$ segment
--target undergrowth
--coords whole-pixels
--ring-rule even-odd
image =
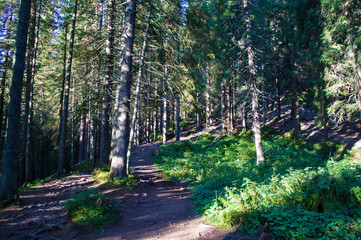
[[[309,144],[301,140],[295,140],[278,134],[271,129],[267,128],[263,132],[263,144],[266,160],[264,164],[257,167],[255,149],[251,133],[247,133],[239,136],[228,136],[212,144],[215,136],[210,134],[204,135],[194,142],[186,141],[162,146],[157,155],[152,158],[168,179],[174,178],[186,181],[192,184],[193,201],[197,207],[197,211],[205,216],[212,222],[225,227],[231,227],[238,226],[239,230],[250,233],[257,233],[265,223],[268,223],[274,233],[287,239],[359,239],[361,235],[361,210],[361,167],[349,160],[343,159],[344,147],[329,142],[322,144]]]
[[[72,195],[65,205],[68,211],[68,213],[74,223],[78,224],[77,225],[93,229],[103,228],[109,224],[116,222],[120,218],[120,213],[118,207],[110,200],[106,199],[104,195],[100,191],[96,189],[91,189],[88,191],[84,191],[76,195]]]
[[[138,184],[139,182],[134,174],[131,171],[128,177],[122,177],[121,179],[117,178],[112,178],[111,179],[109,170],[105,169],[95,169],[92,176],[95,182],[100,185],[106,185],[111,187],[115,187],[124,188],[130,191],[135,188]]]
[[[51,180],[53,178],[51,177],[46,177],[48,178],[38,179],[37,179],[32,182],[28,183],[24,186],[20,188],[19,187],[19,192],[23,192],[33,187],[39,186],[40,185],[47,181]]]

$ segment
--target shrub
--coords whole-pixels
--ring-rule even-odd
[[[339,151],[340,147],[330,142],[312,145],[304,141],[280,136],[270,129],[266,129],[263,142],[265,154],[267,161],[260,166],[256,166],[256,157],[252,134],[246,133],[240,136],[226,137],[207,147],[214,138],[206,135],[193,142],[188,142],[172,144],[162,147],[157,155],[153,157],[155,162],[164,172],[166,177],[184,180],[191,183],[193,194],[193,201],[198,212],[206,216],[211,222],[226,227],[239,226],[239,230],[255,233],[267,222],[275,233],[288,239],[321,239],[320,231],[328,239],[345,237],[351,239],[356,239],[360,237],[361,227],[359,219],[361,202],[361,169],[359,165],[348,160],[335,161],[330,158],[330,151],[340,157]]]
[[[95,169],[93,172],[93,178],[95,182],[101,185],[106,185],[111,187],[115,187],[124,188],[128,190],[131,190],[135,188],[138,184],[139,183],[136,177],[133,173],[130,173],[128,177],[124,177],[120,179],[118,178],[110,178],[110,174],[109,170],[105,169]]]
[[[99,190],[95,189],[90,189],[89,191],[85,191],[75,195],[70,196],[70,198],[65,205],[71,218],[73,222],[80,226],[89,227],[93,229],[102,228],[106,226],[111,223],[113,223],[119,219],[120,215],[119,209],[109,200],[105,199],[105,197]]]

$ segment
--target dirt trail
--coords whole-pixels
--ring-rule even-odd
[[[328,135],[330,140],[345,144],[348,149],[357,149],[361,150],[361,122],[348,123],[344,123],[337,125],[332,122],[329,126]],[[302,135],[308,140],[314,142],[319,142],[323,141],[324,137],[324,133],[317,123],[317,113],[309,109],[301,109],[301,121],[300,126],[301,124]],[[289,106],[282,106],[281,111],[281,120],[277,121],[274,119],[276,116],[276,112],[273,112],[268,115],[268,119],[271,119],[266,123],[271,127],[283,131],[289,132],[293,129],[293,122],[291,119],[291,110]]]
[[[206,223],[203,218],[196,215],[190,202],[191,193],[186,183],[177,181],[165,181],[160,172],[152,165],[151,152],[159,148],[160,144],[146,144],[135,149],[131,162],[131,167],[140,179],[140,184],[135,191],[129,192],[122,190],[110,188],[101,188],[104,194],[114,199],[123,205],[122,218],[118,223],[101,230],[91,232],[74,227],[70,222],[64,208],[64,204],[71,194],[75,194],[94,186],[93,181],[90,174],[82,174],[70,176],[60,179],[53,180],[28,190],[20,194],[21,200],[19,206],[11,206],[0,211],[0,239],[106,239],[144,240],[157,239],[185,240],[200,239],[218,240],[247,239],[260,239],[256,237],[245,236],[238,233],[220,229]],[[361,123],[355,123],[351,125],[331,126],[330,133],[331,139],[345,142],[349,148],[361,149],[360,133],[361,129]],[[316,123],[316,115],[311,111],[304,111],[302,115],[302,133],[308,139],[315,141],[322,139],[322,133]],[[283,108],[282,121],[268,122],[271,126],[282,131],[290,131],[292,124],[288,108]],[[220,124],[216,124],[213,128],[205,132],[197,132],[189,136],[183,136],[180,140],[187,140],[194,139],[206,132],[217,132]]]
[[[117,189],[100,187],[104,194],[115,199],[119,203],[123,205],[122,216],[119,222],[107,228],[93,232],[75,227],[70,221],[66,214],[64,204],[71,194],[75,194],[95,186],[90,174],[80,174],[53,180],[28,190],[20,194],[21,201],[19,206],[11,206],[0,211],[0,239],[105,239],[148,240],[153,239],[181,240],[204,239],[213,240],[230,239],[258,239],[256,238],[244,238],[238,233],[234,233],[208,224],[194,212],[193,207],[190,202],[191,193],[186,183],[177,181],[165,181],[161,173],[152,165],[151,152],[159,148],[160,144],[146,144],[135,149],[131,162],[131,168],[141,180],[135,191],[129,192]],[[183,136],[180,140],[187,140],[196,138],[205,132],[198,132],[187,137]]]
[[[64,204],[70,195],[78,193],[92,186],[93,182],[90,174],[80,174],[53,180],[36,187],[30,189],[20,194],[20,204],[17,206],[10,206],[0,211],[0,239],[75,239],[79,232],[69,221],[64,208]]]
[[[210,240],[229,239],[240,239],[238,234],[227,231],[205,223],[204,219],[196,215],[190,202],[191,194],[186,183],[175,181],[165,181],[160,172],[152,165],[151,158],[151,152],[159,148],[159,144],[148,144],[137,148],[133,155],[131,167],[136,174],[140,179],[140,185],[134,193],[119,197],[124,207],[122,213],[122,218],[120,222],[106,229],[91,233],[89,233],[79,236],[79,239],[120,239],[133,240],[168,239],[178,240],[185,239],[189,240],[196,239],[206,239]],[[112,192],[108,194],[117,199],[117,193]],[[196,136],[191,136],[188,139]]]

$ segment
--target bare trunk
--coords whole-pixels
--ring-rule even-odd
[[[176,100],[177,100],[176,107],[176,141],[180,141],[180,98],[178,94]]]
[[[221,112],[222,126],[222,130],[226,129],[225,128],[226,123],[225,114],[225,106],[224,91],[224,86],[222,82],[221,87]]]
[[[73,13],[72,26],[69,47],[69,53],[67,63],[67,68],[66,79],[64,89],[64,97],[62,117],[62,122],[60,127],[61,129],[59,152],[58,167],[57,175],[59,178],[62,174],[67,160],[66,157],[66,150],[65,152],[66,144],[67,121],[68,115],[69,93],[70,86],[71,72],[72,63],[73,57],[73,52],[75,32],[76,21],[77,11],[77,0],[74,1]]]
[[[114,22],[115,4],[115,0],[109,0],[107,5],[108,17],[107,33],[106,48],[106,59],[105,63],[106,67],[105,80],[103,95],[103,103],[102,107],[103,109],[102,116],[100,144],[99,155],[99,166],[104,167],[108,164],[109,160],[110,142],[109,144],[110,134],[110,116],[112,101],[112,87],[113,81],[114,59]]]
[[[84,158],[84,141],[85,141],[84,137],[85,121],[84,117],[85,116],[81,115],[80,123],[80,127],[79,132],[80,132],[79,139],[79,151],[78,162],[83,162]]]
[[[75,81],[73,78],[72,87],[72,105],[71,110],[72,108],[71,117],[71,166],[74,167],[75,165],[75,149],[74,151],[75,145],[75,129],[74,125],[75,109]]]
[[[291,16],[289,16],[289,20],[291,37],[291,43],[290,41],[291,47],[291,91],[292,89],[291,97],[293,124],[294,134],[296,138],[299,138],[301,133],[300,130],[300,125],[299,118],[300,120],[299,113],[299,103],[297,91],[297,79],[295,75],[295,57],[296,59],[295,53],[294,32],[294,27],[292,23]]]
[[[163,108],[162,125],[163,123],[162,130],[162,143],[165,144],[166,144],[167,140],[167,94],[165,91],[163,99]]]
[[[231,95],[231,86],[230,84],[227,88],[227,94],[226,92],[227,100],[227,133],[230,135],[232,135],[233,131],[232,118],[232,112]]]
[[[251,32],[251,27],[249,13],[248,0],[244,0],[245,19],[247,31],[247,49],[248,57],[249,79],[251,88],[252,100],[253,122],[254,141],[255,143],[257,159],[257,166],[265,161],[263,150],[261,134],[260,122],[259,115],[258,93],[254,77],[255,73],[254,60],[254,55],[252,47]]]
[[[241,111],[242,119],[242,127],[244,132],[247,131],[247,112],[246,105],[244,104],[242,104],[241,109],[242,107]]]
[[[206,105],[206,128],[209,128],[212,122],[211,121],[211,116],[210,99],[210,91],[211,93],[210,79],[208,75],[208,73],[206,73],[206,91],[205,95]]]
[[[163,91],[164,89],[163,98],[163,103],[162,128],[162,143],[165,144],[166,144],[167,140],[167,90],[168,72],[168,66],[165,66],[164,69],[164,82]]]
[[[31,6],[31,10],[29,26],[28,46],[27,59],[25,90],[25,108],[23,128],[23,134],[24,134],[22,147],[23,147],[22,151],[23,155],[21,159],[20,158],[21,164],[20,162],[21,168],[24,163],[25,165],[25,180],[24,178],[25,183],[30,182],[32,179],[33,165],[30,158],[27,159],[29,161],[26,161],[26,144],[27,140],[28,128],[30,101],[32,78],[33,58],[34,54],[35,42],[35,30],[36,24],[37,2],[32,0]],[[23,174],[21,171],[19,175]],[[20,179],[22,178],[20,175]],[[19,183],[22,184],[22,182]]]
[[[5,121],[4,118],[4,101],[5,97],[6,83],[8,75],[8,68],[10,68],[11,61],[10,52],[10,46],[11,45],[7,44],[5,49],[3,67],[2,78],[1,83],[0,104],[0,159],[2,156],[4,144],[4,141],[6,129],[6,119],[7,117],[5,113]],[[7,33],[6,38],[10,40],[11,32],[8,26],[10,26],[12,21],[13,21],[13,1],[11,1],[10,10],[10,14],[7,25],[8,25]],[[19,171],[21,174],[23,169],[19,169]]]
[[[201,129],[202,127],[201,114],[200,101],[200,97],[198,91],[196,94],[196,104],[197,102],[196,111],[196,115],[197,129]]]
[[[32,54],[31,61],[32,61],[29,65],[28,70],[32,72],[27,73],[27,82],[29,89],[29,93],[26,93],[26,98],[29,97],[26,101],[28,101],[26,105],[25,114],[25,121],[24,124],[28,125],[24,128],[26,129],[25,142],[25,161],[26,167],[25,178],[25,182],[31,182],[34,178],[33,173],[37,173],[34,171],[33,164],[32,149],[31,128],[33,120],[33,92],[35,73],[35,67],[37,56],[37,52],[39,37],[42,0],[40,0],[39,5],[39,10],[37,19],[36,30],[36,34],[35,32],[35,28],[30,30],[34,32],[31,41],[29,40],[29,44],[32,43],[33,47],[29,54]],[[36,20],[36,1],[35,0],[34,13],[34,17]],[[31,24],[35,24],[35,20],[31,20]]]
[[[154,141],[157,141],[158,139],[158,112],[156,107],[156,111],[155,109],[153,117],[154,119],[154,128],[153,126],[154,132]]]
[[[143,43],[140,55],[140,64],[136,81],[136,87],[134,95],[133,115],[132,118],[130,134],[129,144],[127,152],[127,158],[128,162],[127,167],[127,174],[129,174],[129,161],[131,156],[134,140],[134,133],[135,127],[137,120],[137,116],[139,109],[139,100],[140,90],[141,80],[143,72],[145,55],[147,45],[148,37],[148,31],[150,26],[152,7],[150,7],[147,23],[147,26],[144,35]]]
[[[21,113],[21,98],[25,65],[25,58],[27,42],[29,23],[31,4],[31,0],[22,0],[20,4],[19,18],[18,22],[16,40],[16,46],[15,61],[13,67],[12,83],[10,89],[10,100],[8,108],[8,124],[6,137],[3,156],[2,157],[2,171],[0,183],[0,201],[7,202],[18,198],[18,190],[17,192],[18,185],[19,149]]]
[[[122,178],[122,177],[127,176],[127,153],[129,142],[130,125],[129,118],[130,106],[129,102],[130,98],[130,92],[132,73],[132,61],[134,37],[136,6],[136,0],[128,0],[125,4],[125,28],[124,49],[120,72],[120,78],[117,89],[118,89],[115,107],[115,112],[112,137],[111,152],[110,156],[111,162],[110,176]]]

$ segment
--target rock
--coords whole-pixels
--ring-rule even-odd
[[[102,199],[100,198],[98,198],[96,202],[96,205],[99,207],[103,206],[102,205]]]

